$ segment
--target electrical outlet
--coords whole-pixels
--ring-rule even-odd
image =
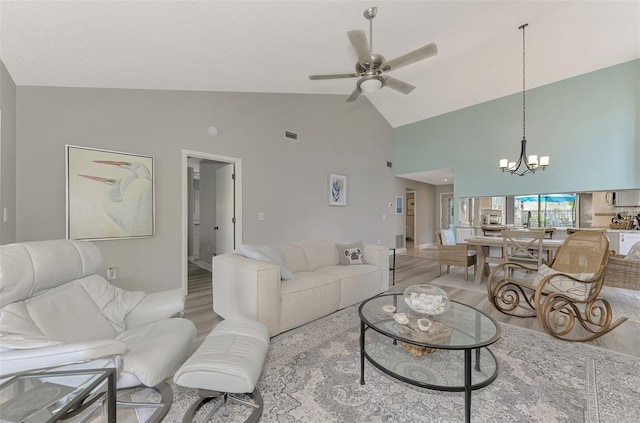
[[[263,212],[259,212],[258,214],[258,218],[260,221],[264,220],[264,214]]]
[[[107,280],[115,280],[117,277],[117,272],[115,267],[108,267],[107,272]]]

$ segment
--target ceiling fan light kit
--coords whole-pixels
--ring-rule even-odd
[[[366,33],[362,30],[356,30],[348,31],[347,35],[357,57],[355,68],[355,73],[317,75],[310,75],[308,79],[315,80],[350,78],[359,78],[356,88],[348,98],[347,102],[355,101],[362,93],[374,92],[386,86],[405,95],[411,93],[415,86],[383,74],[390,71],[403,67],[436,55],[438,51],[434,42],[388,61],[382,55],[373,53],[373,18],[377,15],[378,7],[370,7],[363,12],[363,16],[369,21],[370,31],[368,43]]]
[[[499,164],[499,168],[504,172],[508,172],[512,175],[524,176],[529,173],[535,173],[536,170],[540,169],[545,170],[549,163],[549,156],[541,156],[538,160],[538,155],[531,155],[527,156],[526,148],[527,144],[526,135],[526,117],[525,76],[525,28],[529,25],[525,23],[518,28],[522,30],[523,44],[522,50],[523,76],[522,82],[523,86],[522,92],[523,106],[523,134],[521,142],[521,148],[520,155],[517,161],[511,161],[508,159],[500,159]],[[522,170],[520,168],[524,166]]]

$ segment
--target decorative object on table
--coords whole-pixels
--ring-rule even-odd
[[[67,224],[66,235],[67,239],[90,240],[101,240],[131,238],[153,237],[155,224],[154,209],[154,157],[77,146],[66,145],[66,216]]]
[[[447,322],[434,317],[424,318],[410,313],[406,324],[398,326],[399,334],[403,337],[412,339],[418,342],[437,344],[441,345],[446,344],[450,341],[452,332],[452,326]],[[412,344],[405,342],[400,342],[403,348],[416,357],[420,357],[438,350],[436,348],[426,347]]]
[[[403,197],[401,196],[396,196],[395,199],[395,214],[399,215],[403,214]]]
[[[433,315],[443,314],[448,309],[450,304],[448,296],[446,292],[440,288],[430,285],[413,285],[406,288],[404,292],[404,299],[409,308],[415,312],[420,314]]]
[[[384,305],[382,308],[384,312],[392,313],[396,311],[396,307],[392,305]]]
[[[393,317],[396,322],[401,325],[404,325],[409,323],[409,319],[405,313],[395,313]]]
[[[333,174],[329,174],[329,205],[334,206],[346,206],[347,202],[347,177],[343,175]]]
[[[363,12],[363,16],[369,21],[370,31],[369,43],[365,31],[359,30],[352,30],[347,33],[349,39],[358,59],[355,67],[356,73],[320,75],[310,75],[308,79],[315,80],[350,78],[359,78],[356,88],[346,101],[350,102],[354,101],[363,93],[374,92],[386,86],[403,94],[409,94],[415,87],[407,83],[388,76],[385,73],[414,63],[436,55],[438,51],[436,44],[431,43],[388,61],[382,55],[373,53],[373,40],[372,35],[373,19],[377,13],[377,7],[369,7]]]
[[[520,155],[517,161],[509,161],[509,159],[500,159],[499,164],[499,168],[504,172],[506,171],[513,175],[523,176],[528,173],[535,173],[536,170],[540,169],[544,170],[549,164],[549,156],[541,156],[538,161],[538,155],[531,155],[527,156],[526,145],[527,147],[526,132],[526,99],[525,94],[526,90],[525,79],[525,28],[529,25],[525,23],[518,28],[522,30],[522,36],[523,42],[522,47],[523,69],[522,88],[523,112],[523,134],[521,142],[521,148]],[[520,170],[521,166],[525,166],[523,170]]]

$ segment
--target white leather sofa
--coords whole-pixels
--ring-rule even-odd
[[[19,372],[111,357],[119,365],[117,383],[118,388],[142,385],[153,387],[171,376],[191,350],[196,332],[194,324],[187,319],[171,317],[184,310],[184,292],[180,289],[148,294],[123,290],[112,285],[97,273],[102,263],[101,253],[94,243],[68,240],[53,240],[21,243],[0,246],[0,377]]]
[[[280,267],[274,264],[247,258],[238,251],[217,256],[212,259],[213,275],[213,310],[225,319],[240,318],[251,319],[262,323],[269,329],[270,337],[359,302],[388,290],[389,284],[389,249],[378,245],[364,244],[364,264],[340,265],[335,241],[308,241],[271,245],[284,253],[286,268],[295,274],[293,280],[281,280]]]

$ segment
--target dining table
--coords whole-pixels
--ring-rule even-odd
[[[505,261],[503,257],[502,250],[504,243],[503,237],[493,236],[472,236],[465,239],[469,246],[474,246],[477,252],[477,269],[474,280],[474,284],[481,284],[483,276],[488,276],[490,272],[489,264],[499,264]],[[556,251],[562,244],[564,240],[550,239],[545,238],[542,242],[542,249],[547,252],[547,256],[550,261]],[[491,255],[492,246],[494,250],[500,248],[500,255]]]

